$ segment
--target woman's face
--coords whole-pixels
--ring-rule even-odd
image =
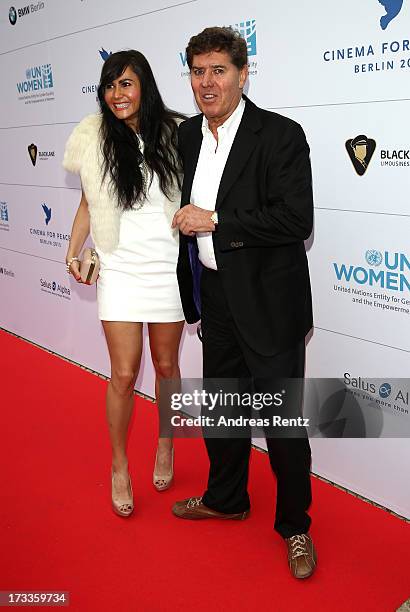
[[[138,130],[138,117],[141,100],[141,88],[139,78],[131,68],[127,66],[122,75],[106,86],[104,96],[105,102],[113,113],[119,120],[123,120],[134,130]]]

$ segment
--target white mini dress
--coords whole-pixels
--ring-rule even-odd
[[[107,321],[150,322],[175,322],[184,320],[176,274],[176,269],[178,254],[178,230],[171,230],[169,218],[165,215],[164,208],[166,197],[160,189],[158,177],[155,173],[147,196],[141,208],[123,211],[121,215],[119,241],[118,246],[111,253],[104,253],[97,249],[101,265],[99,279],[97,283],[97,294],[99,319]]]

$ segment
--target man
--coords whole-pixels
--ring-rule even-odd
[[[178,275],[183,306],[187,321],[193,323],[201,317],[204,378],[304,378],[305,336],[312,326],[310,282],[304,243],[312,231],[313,210],[309,150],[303,131],[298,124],[282,116],[258,108],[242,94],[248,73],[246,42],[231,28],[206,28],[190,39],[187,49],[187,60],[191,74],[191,83],[197,104],[203,113],[180,124],[179,140],[184,169],[182,207],[175,215],[173,225],[179,227],[181,233]],[[310,449],[307,437],[297,439],[266,437],[271,466],[277,477],[277,503],[275,528],[287,542],[289,564],[292,574],[299,579],[310,576],[316,567],[316,554],[308,532],[311,520],[307,513],[311,500],[310,475]],[[210,470],[207,490],[202,497],[193,497],[175,504],[172,512],[177,516],[186,519],[244,519],[248,514],[250,505],[247,490],[248,466],[251,447],[251,438],[221,439],[208,437],[205,441],[210,461]],[[203,270],[198,287],[198,265]]]

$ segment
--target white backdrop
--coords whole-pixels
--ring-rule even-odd
[[[410,1],[404,0],[398,15],[383,29],[379,21],[386,12],[378,0],[294,2],[192,0],[172,3],[164,0],[123,0],[113,3],[90,0],[47,0],[32,4],[1,2],[0,7],[0,63],[2,82],[0,125],[0,326],[102,373],[109,374],[108,354],[96,314],[95,288],[76,286],[65,273],[64,258],[72,221],[80,196],[78,177],[64,173],[61,163],[66,139],[78,120],[96,109],[96,89],[103,60],[100,53],[135,47],[147,55],[167,105],[190,115],[196,112],[187,74],[184,50],[189,36],[210,25],[246,25],[251,75],[247,93],[260,106],[292,117],[303,125],[311,147],[316,210],[314,235],[307,245],[313,285],[315,330],[308,346],[307,376],[342,378],[347,371],[351,377],[393,379],[408,377],[410,369],[410,283],[409,214],[410,133],[408,117],[410,94]],[[379,440],[313,440],[313,470],[410,518],[410,493],[408,482],[410,451],[407,439]],[[181,368],[184,377],[200,376],[201,358],[195,327],[186,327],[181,350]],[[357,175],[344,143],[360,134],[375,141],[376,149],[364,175]],[[153,396],[153,372],[147,350],[136,388]],[[408,400],[402,400],[397,418],[410,420]],[[27,147],[37,146],[36,164],[32,163]],[[400,384],[404,392],[409,389],[408,379]]]

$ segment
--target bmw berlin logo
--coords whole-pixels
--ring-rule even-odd
[[[15,8],[15,7],[11,6],[9,10],[9,20],[11,25],[15,25],[17,20],[17,12]]]

